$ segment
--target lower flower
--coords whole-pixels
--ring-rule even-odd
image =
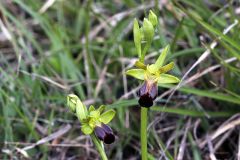
[[[107,125],[102,123],[101,126],[96,126],[94,130],[95,135],[102,141],[106,144],[110,144],[114,142],[115,141],[115,137],[111,128]]]
[[[145,81],[142,87],[139,89],[138,94],[139,98],[138,102],[141,107],[145,107],[149,108],[150,107],[153,105],[153,101],[156,99],[158,92],[157,82],[147,81]]]

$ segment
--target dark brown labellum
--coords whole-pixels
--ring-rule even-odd
[[[101,126],[96,126],[94,130],[96,136],[102,141],[106,144],[110,144],[114,142],[115,141],[115,137],[111,128],[108,126],[104,124],[101,124]]]
[[[139,90],[138,92],[139,100],[138,102],[140,106],[144,107],[148,107],[147,108],[152,106],[153,105],[153,101],[156,99],[158,92],[157,83],[155,82],[151,82],[145,81],[143,85]]]

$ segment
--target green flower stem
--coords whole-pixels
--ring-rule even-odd
[[[148,108],[142,107],[141,108],[141,154],[142,160],[147,160],[148,155],[146,154],[148,154],[147,149],[147,131],[148,115]]]
[[[148,155],[146,154],[148,153],[147,150],[147,131],[148,115],[148,108],[142,107],[141,108],[141,156],[142,158],[140,159],[145,160],[147,160]],[[144,64],[144,63],[145,53],[144,54],[144,55],[141,56],[140,61],[141,62]],[[143,51],[145,52],[146,52],[147,51]]]
[[[92,137],[93,142],[95,145],[102,159],[103,160],[108,160],[108,159],[105,152],[103,147],[102,146],[100,142],[95,135],[96,134],[91,134],[91,139]]]

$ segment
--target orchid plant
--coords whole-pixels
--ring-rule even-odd
[[[115,111],[112,109],[102,112],[107,108],[103,105],[102,105],[97,109],[92,105],[91,105],[88,110],[87,108],[76,95],[72,94],[71,94],[67,96],[67,105],[70,109],[76,115],[79,120],[81,124],[81,129],[82,133],[86,135],[90,135],[98,150],[103,160],[107,160],[107,157],[104,150],[103,144],[102,141],[106,144],[110,144],[114,142],[115,138],[114,134],[112,130],[107,124],[113,119],[115,115]]]
[[[153,99],[154,101],[157,96],[158,90],[158,84],[176,83],[180,82],[178,78],[169,74],[165,73],[169,71],[174,68],[174,63],[172,62],[168,64],[163,66],[164,61],[169,49],[169,45],[165,47],[155,63],[154,64],[146,65],[139,61],[135,61],[135,66],[139,69],[131,69],[126,72],[126,74],[140,80],[143,80],[144,82],[143,86],[139,89],[138,96],[140,97],[139,102],[140,106],[145,107],[151,107],[153,104]]]
[[[135,62],[136,69],[131,69],[125,72],[126,74],[144,82],[138,92],[139,100],[138,102],[141,107],[141,152],[142,160],[147,160],[148,156],[147,149],[147,118],[148,108],[151,107],[158,94],[158,85],[162,84],[171,83],[178,83],[179,79],[172,75],[165,73],[169,71],[174,68],[174,63],[172,62],[168,64],[164,65],[165,60],[170,47],[169,45],[164,48],[158,58],[156,62],[152,64],[145,64],[144,61],[145,55],[150,47],[153,40],[154,36],[155,29],[158,23],[157,16],[150,10],[148,18],[144,18],[142,27],[139,26],[137,19],[134,20],[133,32],[134,36],[134,41],[137,53],[138,53],[139,60]]]

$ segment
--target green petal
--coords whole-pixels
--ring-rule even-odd
[[[112,109],[110,110],[109,110],[105,112],[101,115],[100,116],[99,121],[105,124],[109,123],[114,117],[116,112]]]
[[[169,83],[178,83],[180,81],[177,77],[167,74],[161,74],[159,78],[158,79],[158,84],[163,84],[166,83],[164,84]]]
[[[101,105],[97,110],[101,113],[105,110],[106,106],[105,105]]]
[[[82,120],[87,118],[88,112],[86,107],[78,98],[76,106],[76,114],[79,120],[82,121]]]
[[[159,69],[160,73],[165,73],[173,69],[174,65],[174,63],[172,62],[164,66]]]
[[[137,79],[144,80],[144,76],[145,70],[141,69],[131,69],[127,71],[126,74],[133,77]]]
[[[137,68],[146,70],[147,66],[143,63],[139,61],[136,61],[134,65],[137,67]]]
[[[166,57],[170,47],[168,44],[163,50],[157,60],[155,64],[156,64],[158,68],[162,67],[164,63]]]
[[[133,31],[134,37],[134,41],[135,45],[139,58],[141,57],[141,37],[142,37],[141,33],[137,19],[135,19],[134,22]]]
[[[99,118],[100,114],[101,113],[97,110],[93,110],[95,111],[91,111],[89,115],[91,118]]]
[[[93,131],[93,127],[92,129],[89,125],[85,124],[83,126],[82,124],[81,131],[86,135],[88,135],[92,133]]]
[[[157,66],[154,64],[149,65],[147,67],[147,71],[148,71],[153,74],[157,73],[159,70]]]
[[[92,104],[89,108],[89,112],[94,111],[95,111],[95,109],[93,105]]]

